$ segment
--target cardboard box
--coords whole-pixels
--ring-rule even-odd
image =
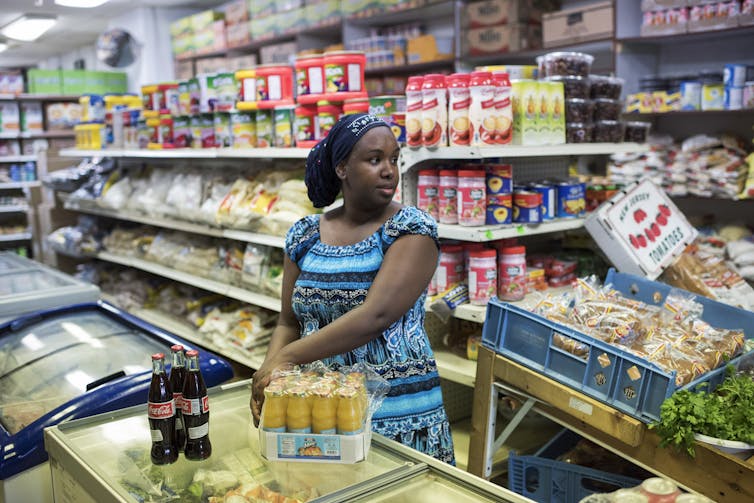
[[[255,54],[246,55],[226,58],[226,63],[229,71],[234,72],[239,70],[250,69],[256,66],[257,62],[257,58]]]
[[[52,70],[30,69],[27,73],[27,77],[28,83],[27,88],[27,92],[31,94],[62,94],[62,75],[60,70]]]
[[[543,11],[537,7],[533,6],[531,1],[521,0],[486,0],[467,4],[464,9],[463,24],[469,28],[474,28],[521,22],[529,22],[540,23],[542,19]]]
[[[242,46],[251,42],[251,35],[248,21],[244,21],[236,24],[226,26],[226,40],[229,48]]]
[[[411,64],[449,59],[453,57],[453,40],[449,38],[440,38],[430,34],[417,37],[408,40],[406,54],[407,61]]]
[[[201,54],[210,52],[221,51],[227,48],[224,21],[216,21],[213,25],[208,28],[195,33],[194,38],[194,49],[196,54]]]
[[[337,22],[341,19],[341,4],[339,0],[327,0],[316,3],[307,4],[304,8],[304,17],[310,27],[319,26]]]
[[[173,37],[189,36],[193,33],[193,29],[191,16],[187,16],[171,23],[170,22],[169,29],[172,38]]]
[[[190,17],[192,29],[195,33],[209,28],[217,21],[224,21],[224,13],[219,11],[207,10]]]
[[[221,9],[224,13],[226,24],[229,26],[245,22],[249,20],[248,0],[234,0],[223,5]]]
[[[248,8],[250,19],[254,20],[261,17],[269,16],[277,12],[275,0],[248,0]]]
[[[261,64],[270,64],[274,63],[287,64],[291,64],[295,57],[297,48],[295,42],[288,42],[284,43],[271,45],[260,48],[260,60]]]
[[[18,133],[20,130],[20,117],[19,104],[15,102],[9,101],[7,102],[0,102],[0,132],[5,133]]]
[[[128,80],[126,72],[97,72],[103,74],[104,79],[105,93],[124,93],[128,92]]]
[[[684,250],[697,237],[697,232],[661,188],[657,186],[647,178],[629,186],[619,192],[612,198],[600,206],[586,218],[585,227],[600,248],[619,271],[644,276],[652,280],[658,277]]]
[[[371,444],[371,422],[367,421],[362,433],[351,435],[296,433],[281,433],[265,431],[261,423],[259,428],[260,452],[266,459],[274,461],[286,461],[351,464],[364,460],[368,454]]]
[[[23,75],[19,72],[4,72],[0,74],[0,94],[20,94],[24,92],[24,82]]]
[[[272,38],[278,35],[277,17],[273,15],[271,15],[264,17],[252,17],[250,24],[250,33],[252,40],[262,40]]]
[[[471,29],[467,31],[463,53],[467,55],[482,55],[502,53],[514,51],[534,49],[541,47],[541,32],[539,26],[517,23],[513,24]]]
[[[86,76],[84,70],[61,70],[62,78],[62,90],[63,94],[68,94],[77,95],[86,93]]]
[[[32,102],[22,102],[20,106],[20,127],[22,132],[27,132],[38,133],[44,131],[43,121],[42,106],[41,102],[30,101]]]
[[[203,74],[210,74],[228,70],[228,64],[226,58],[222,57],[215,57],[211,58],[203,58],[196,60],[196,75]]]
[[[194,62],[190,60],[188,61],[175,61],[174,67],[175,79],[180,80],[188,80],[194,76]]]
[[[544,14],[542,27],[543,39],[543,44],[545,48],[607,38],[614,36],[614,22],[613,1],[595,3],[585,7],[558,11]]]
[[[172,51],[175,56],[186,56],[194,54],[194,34],[189,35],[184,35],[177,37],[171,39],[171,47]]]

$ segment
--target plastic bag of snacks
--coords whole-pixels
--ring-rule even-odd
[[[593,494],[581,499],[578,503],[618,503],[622,502],[667,503],[713,503],[713,500],[701,495],[688,493],[682,493],[678,486],[671,480],[659,477],[653,477],[645,480],[639,485],[635,487],[622,489],[609,493],[601,493]]]
[[[380,406],[389,389],[389,383],[367,365],[361,363],[345,367],[331,368],[319,361],[309,365],[277,370],[264,392],[265,396],[260,425],[263,455],[270,459],[298,461],[324,461],[348,463],[357,462],[365,458],[371,439],[371,417]]]

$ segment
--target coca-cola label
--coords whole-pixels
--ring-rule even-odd
[[[178,392],[174,392],[173,394],[173,398],[175,402],[176,410],[177,411],[182,411],[182,393]]]
[[[183,414],[194,415],[199,415],[209,411],[209,402],[208,397],[206,395],[200,398],[183,398],[182,403],[182,410]]]
[[[150,429],[150,433],[152,442],[162,442],[163,438],[162,431],[158,429]]]
[[[194,427],[187,428],[187,437],[190,439],[198,439],[207,436],[209,431],[209,422],[204,423]]]
[[[158,403],[152,402],[148,402],[148,418],[153,419],[167,419],[173,417],[175,414],[176,409],[175,406],[175,400],[171,400],[168,402],[162,402]]]

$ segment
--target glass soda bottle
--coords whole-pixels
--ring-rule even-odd
[[[182,409],[184,426],[186,431],[186,442],[184,452],[187,459],[194,460],[207,459],[211,454],[211,445],[209,437],[209,402],[206,387],[199,368],[199,355],[197,350],[188,350],[186,354],[187,362],[186,377],[184,382],[182,394]]]
[[[150,456],[153,463],[159,465],[172,463],[177,460],[179,451],[175,438],[175,403],[169,379],[165,371],[165,357],[163,352],[151,355],[153,371],[148,396],[148,417],[152,442]]]
[[[171,345],[172,361],[169,378],[175,402],[176,412],[175,426],[176,436],[176,444],[180,450],[184,449],[186,438],[182,415],[182,392],[186,374],[184,348],[182,345]]]

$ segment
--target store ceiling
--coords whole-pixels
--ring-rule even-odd
[[[223,0],[111,0],[99,7],[91,9],[80,9],[56,6],[52,0],[0,0],[0,27],[5,25],[24,14],[32,13],[39,14],[55,14],[58,18],[56,25],[34,42],[23,43],[10,41],[11,47],[0,54],[0,68],[13,68],[34,66],[39,61],[72,51],[86,45],[94,43],[98,35],[108,27],[108,20],[114,17],[120,16],[138,7],[182,7],[204,9],[223,4]]]

